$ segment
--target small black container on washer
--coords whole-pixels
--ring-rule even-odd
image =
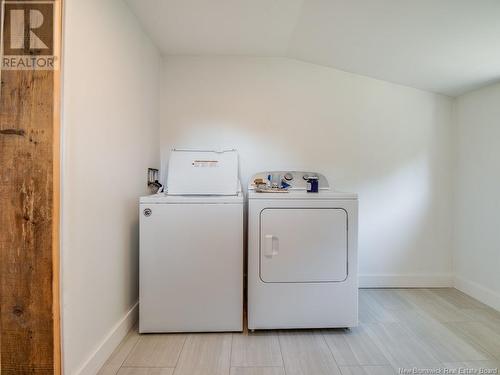
[[[308,177],[307,182],[307,192],[312,193],[318,193],[319,189],[319,181],[318,177],[314,176],[310,176],[312,177]]]

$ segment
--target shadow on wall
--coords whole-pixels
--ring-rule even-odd
[[[452,132],[451,115],[451,100],[446,97],[306,63],[285,59],[247,58],[179,58],[167,58],[163,69],[161,130],[162,170],[165,177],[169,151],[173,146],[189,148],[236,148],[240,156],[240,172],[244,190],[252,173],[268,170],[315,170],[326,175],[332,186],[339,190],[358,192],[360,196],[360,274],[381,275],[410,274],[447,274],[451,272],[450,177]]]
[[[268,136],[239,130],[237,126],[203,125],[184,127],[184,131],[169,139],[177,138],[176,146],[181,144],[183,148],[199,148],[220,149],[234,147],[240,152],[240,173],[244,191],[252,174],[264,170],[314,170],[325,174],[334,189],[359,192],[360,198],[360,224],[359,228],[360,272],[373,275],[441,273],[448,266],[449,226],[446,215],[448,195],[446,191],[448,183],[425,145],[419,150],[409,147],[400,147],[397,153],[387,150],[395,148],[386,146],[379,154],[356,151],[345,143],[336,148],[336,142],[316,142],[290,134],[286,136],[277,136],[268,131]],[[163,146],[163,176],[166,176],[169,150],[175,145]],[[351,158],[338,154],[348,152]]]

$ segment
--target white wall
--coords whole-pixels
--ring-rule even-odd
[[[456,276],[456,286],[465,292],[500,310],[500,164],[500,83],[459,97],[456,102],[456,117],[458,134],[456,176],[455,229],[454,241],[455,257],[454,261]]]
[[[161,131],[162,169],[166,168],[169,148],[175,147],[236,147],[240,154],[241,174],[245,185],[252,173],[263,170],[282,169],[317,170],[327,176],[333,186],[341,190],[358,192],[360,196],[360,269],[362,285],[449,285],[452,281],[451,230],[451,211],[452,101],[446,97],[324,67],[292,60],[276,58],[212,57],[167,57],[163,65]]]
[[[62,290],[63,347],[64,373],[70,375],[81,373],[94,374],[132,322],[137,311],[133,309],[138,297],[138,197],[147,193],[146,186],[147,167],[159,166],[159,90],[160,56],[122,1],[74,0],[65,3],[65,25],[63,135]]]

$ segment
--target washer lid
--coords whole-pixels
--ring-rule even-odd
[[[175,149],[171,151],[168,167],[167,190],[169,195],[237,195],[239,190],[238,169],[238,155],[236,150],[224,150],[220,151],[206,150],[189,150]]]
[[[240,191],[237,195],[230,196],[214,195],[172,195],[163,193],[146,196],[140,198],[140,203],[143,204],[243,204],[244,199],[243,195]]]

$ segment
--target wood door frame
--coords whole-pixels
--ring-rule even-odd
[[[53,30],[53,54],[56,59],[55,70],[3,70],[3,50],[0,51],[0,80],[0,309],[0,371],[3,375],[28,373],[37,374],[61,374],[60,281],[60,235],[61,93],[62,0],[39,1],[35,0],[9,0],[9,3],[19,4],[25,11],[37,3],[50,3],[54,5]],[[25,43],[31,30],[24,25]],[[0,22],[0,27],[4,32],[4,25]],[[38,55],[30,50],[32,57]]]

